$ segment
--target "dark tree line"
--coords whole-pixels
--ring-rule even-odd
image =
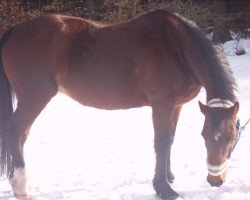
[[[142,14],[159,8],[169,10],[180,14],[196,22],[205,32],[209,32],[213,31],[213,42],[224,42],[232,39],[229,30],[231,30],[238,33],[240,37],[245,37],[249,36],[250,20],[250,0],[180,0],[66,0],[0,0],[0,34],[5,30],[14,25],[32,18],[48,13],[57,13],[82,17],[97,20],[112,22],[118,22],[132,19]]]

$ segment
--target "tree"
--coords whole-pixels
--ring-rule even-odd
[[[228,8],[226,0],[214,0],[213,5],[214,12],[213,13],[213,42],[218,43],[223,43],[227,41],[232,40],[232,37],[229,30],[227,22],[227,8]]]
[[[0,33],[12,26],[47,13],[56,13],[110,22],[120,22],[132,19],[147,12],[157,9],[166,9],[172,12],[175,12],[187,18],[196,22],[203,31],[204,29],[207,33],[213,31],[214,33],[213,42],[224,42],[232,39],[229,30],[231,30],[237,33],[239,37],[249,37],[250,33],[249,29],[250,25],[250,0],[205,0],[201,1],[195,0],[7,0],[0,0]]]

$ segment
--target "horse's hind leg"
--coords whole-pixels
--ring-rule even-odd
[[[28,98],[20,98],[16,110],[10,119],[9,119],[4,128],[5,135],[9,152],[11,156],[11,161],[10,166],[8,166],[9,173],[9,177],[13,192],[16,197],[24,199],[28,197],[28,189],[29,191],[27,180],[27,176],[25,170],[25,163],[23,155],[23,147],[28,135],[31,126],[36,118],[44,108],[52,97],[56,94],[56,91],[50,92],[52,91],[47,91],[47,93],[42,92],[38,90],[39,94],[38,96],[37,94]]]
[[[156,191],[157,195],[166,200],[171,199],[176,199],[179,195],[170,187],[169,182],[172,182],[174,178],[170,168],[170,161],[171,147],[174,140],[176,126],[181,108],[182,107],[176,107],[172,101],[165,101],[163,102],[159,102],[152,106],[155,137],[154,141],[155,143],[156,161],[155,174],[153,183],[155,191]]]

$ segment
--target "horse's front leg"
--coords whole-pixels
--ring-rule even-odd
[[[173,182],[174,176],[171,171],[171,164],[170,160],[171,152],[171,147],[173,143],[175,134],[176,126],[181,108],[182,107],[177,107],[171,102],[166,101],[156,104],[152,106],[153,116],[154,131],[155,131],[154,145],[156,154],[156,159],[155,174],[154,178],[153,183],[154,188],[158,196],[165,200],[173,200],[178,198],[178,194],[170,187],[169,183]]]

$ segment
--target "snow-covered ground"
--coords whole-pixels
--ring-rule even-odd
[[[122,111],[103,111],[82,106],[62,94],[58,94],[49,104],[36,121],[31,130],[31,134],[25,146],[25,156],[33,193],[36,199],[43,200],[84,200],[159,200],[155,195],[151,182],[153,177],[155,160],[153,146],[153,129],[151,119],[151,109],[147,107]],[[206,180],[207,171],[206,166],[206,151],[201,134],[204,117],[199,111],[198,100],[205,102],[205,93],[203,89],[197,98],[184,106],[181,115],[176,133],[176,138],[172,150],[172,169],[176,178],[172,186],[180,195],[180,198],[187,200],[250,200],[250,127],[244,131],[241,139],[230,161],[227,180],[224,185],[219,188],[211,188]],[[238,97],[241,107],[239,115],[243,124],[250,116],[250,40],[244,40],[243,45],[248,54],[240,56],[227,56],[237,79],[239,87]],[[0,200],[14,200],[7,178],[3,177],[0,183]],[[229,47],[225,45],[224,49],[230,52]]]

